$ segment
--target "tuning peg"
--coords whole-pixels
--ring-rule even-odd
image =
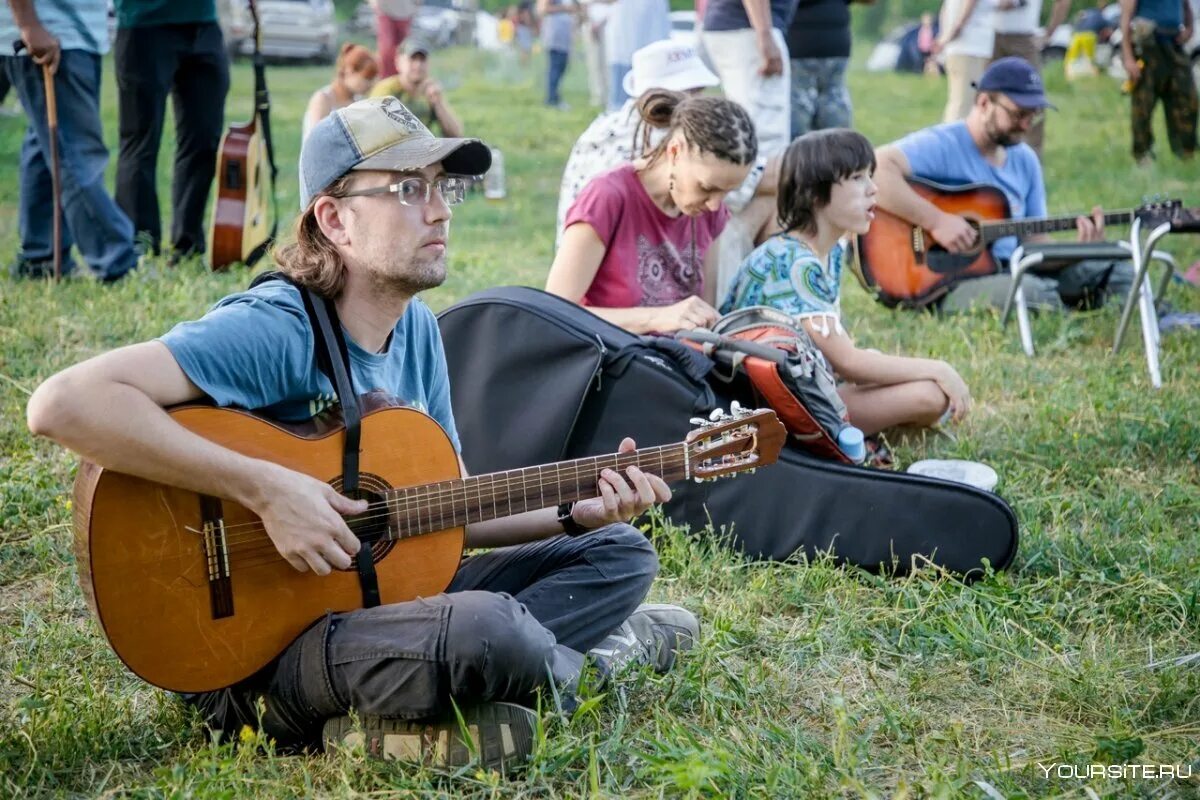
[[[689,419],[689,424],[696,426],[704,427],[708,424],[708,420],[704,418],[700,417],[693,417]]]
[[[743,416],[749,412],[744,409],[738,401],[735,400],[731,402],[730,409],[731,414],[735,417]]]
[[[709,419],[714,422],[718,422],[727,418],[726,412],[720,408],[714,408],[710,414]]]

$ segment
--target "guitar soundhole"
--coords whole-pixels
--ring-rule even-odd
[[[368,511],[361,515],[347,518],[347,523],[353,533],[365,544],[370,545],[373,562],[378,562],[388,554],[394,546],[397,527],[396,515],[385,505],[383,493],[392,488],[379,476],[369,473],[360,472],[358,490],[348,493],[343,492],[343,482],[340,476],[331,482],[333,488],[355,499],[366,499],[370,505]],[[353,571],[357,568],[353,565],[346,571]]]

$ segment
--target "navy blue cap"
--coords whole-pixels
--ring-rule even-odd
[[[991,63],[978,81],[972,85],[979,91],[998,92],[1007,96],[1020,108],[1056,108],[1047,100],[1040,72],[1025,59],[1015,56],[1009,56],[997,60]]]

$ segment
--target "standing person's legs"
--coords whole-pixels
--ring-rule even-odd
[[[219,145],[224,126],[224,104],[230,81],[227,59],[219,26],[215,23],[195,25],[190,50],[182,57],[174,82],[174,108],[177,141],[172,188],[173,212],[171,241],[177,254],[204,253],[206,240],[203,219],[215,170]]]
[[[35,120],[44,116],[44,107],[36,106],[36,98],[42,91],[40,81],[41,68],[20,57],[0,56],[3,74],[15,90],[19,102],[26,112],[27,124],[20,151],[18,225],[20,248],[12,269],[14,276],[29,277],[43,277],[50,274],[44,266],[52,260],[52,218],[46,211],[53,201],[50,169],[47,156],[41,151]],[[69,229],[64,224],[61,239],[65,270],[73,265],[67,257],[70,247]],[[28,103],[25,98],[27,94],[31,97]]]
[[[791,137],[794,139],[815,129],[819,92],[817,70],[819,59],[793,58],[790,65],[791,69]]]
[[[1150,40],[1141,44],[1139,53],[1142,64],[1142,71],[1139,80],[1134,84],[1130,93],[1131,111],[1132,154],[1135,160],[1140,162],[1150,157],[1154,142],[1152,124],[1153,112],[1158,100],[1158,74],[1161,70],[1158,46]]]
[[[853,112],[851,99],[846,82],[847,58],[821,59],[821,68],[819,74],[819,90],[816,119],[817,129],[840,128],[852,128]]]
[[[376,15],[376,33],[379,76],[381,80],[392,76],[396,74],[395,60],[396,56],[396,50],[401,38],[398,34],[397,21],[377,10]]]
[[[791,96],[791,62],[782,33],[776,29],[772,30],[773,37],[783,56],[783,74],[766,77],[759,75],[761,60],[758,52],[756,35],[752,28],[734,31],[704,32],[705,45],[709,52],[722,83],[722,88],[727,98],[742,105],[749,113],[756,126],[760,155],[770,156],[786,147],[790,139],[791,115],[789,107]]]
[[[104,180],[109,152],[104,144],[99,109],[101,59],[97,55],[78,50],[64,50],[54,81],[58,111],[58,140],[62,194],[63,246],[64,260],[73,239],[88,266],[102,279],[115,280],[136,266],[137,256],[133,246],[133,231],[130,222],[109,196]],[[44,176],[45,189],[29,196],[30,200],[43,204],[41,208],[26,205],[23,197],[21,217],[29,233],[34,237],[30,244],[34,248],[49,247],[52,239],[49,161],[49,132],[40,67],[27,58],[9,61],[9,74],[26,110],[41,162],[32,150],[34,143],[27,137],[22,163],[34,170],[32,177]],[[46,222],[33,222],[33,215],[42,214]],[[23,175],[23,188],[30,175]]]
[[[562,103],[559,91],[560,84],[568,65],[569,55],[567,51],[553,49],[547,51],[547,85],[546,104],[550,106],[558,106]]]
[[[608,99],[607,84],[607,72],[604,61],[603,38],[593,34],[591,30],[591,24],[585,21],[581,36],[583,44],[583,54],[587,75],[590,105],[604,107]]]
[[[1198,105],[1197,90],[1190,61],[1183,49],[1173,43],[1165,48],[1169,55],[1165,89],[1162,95],[1168,139],[1172,152],[1179,158],[1187,159],[1193,157],[1197,144],[1197,127]]]
[[[948,81],[948,99],[944,115],[944,122],[951,122],[966,118],[974,102],[975,94],[972,83],[978,81],[986,67],[987,59],[964,55],[947,55],[945,64]]]
[[[1016,56],[1024,59],[1040,72],[1042,68],[1041,52],[1037,45],[1037,37],[1031,33],[995,33],[993,60],[1008,56]],[[1024,140],[1034,149],[1040,160],[1043,148],[1045,123],[1044,118],[1031,127]]]
[[[162,133],[167,98],[174,78],[178,59],[178,37],[173,26],[118,29],[113,49],[118,91],[119,130],[120,142],[116,180],[116,201],[132,221],[135,232],[149,234],[154,253],[158,251],[161,237],[161,225],[157,195],[157,159]]]
[[[629,99],[629,95],[625,92],[623,83],[626,75],[631,71],[631,64],[613,63],[609,65],[609,88],[608,111],[613,111],[618,109]]]

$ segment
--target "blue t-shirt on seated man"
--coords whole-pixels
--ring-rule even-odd
[[[878,149],[875,180],[879,187],[878,206],[931,232],[937,243],[954,252],[969,251],[979,235],[963,217],[943,211],[914,191],[905,179],[915,177],[947,185],[984,184],[999,188],[1007,198],[1013,219],[1045,217],[1048,213],[1042,166],[1033,150],[1022,139],[1051,105],[1045,96],[1040,72],[1020,57],[1006,57],[993,62],[975,85],[979,92],[965,121],[939,125],[916,132]],[[1124,296],[1132,286],[1133,271],[1129,262],[1082,260],[1050,274],[1025,276],[1021,287],[1030,306],[1037,308],[1093,307],[1113,296]],[[1012,280],[1004,274],[960,280],[939,303],[942,311],[960,311],[976,304],[1002,306],[1009,292]],[[1103,218],[1097,205],[1089,216],[1076,219],[1079,242],[1095,242],[1104,239]],[[1003,269],[1017,246],[1017,237],[1007,237],[992,244],[992,253]],[[1041,241],[1043,237],[1030,237],[1028,241]]]
[[[1034,218],[1047,216],[1046,196],[1041,165],[1033,149],[1023,142],[1008,147],[1003,162],[998,165],[982,157],[964,121],[955,121],[914,132],[893,143],[907,158],[913,176],[945,185],[985,184],[1002,190],[1008,201],[1012,218]],[[1006,262],[1017,246],[1017,237],[1005,237],[992,244],[993,257]]]
[[[314,335],[298,289],[282,281],[273,281],[220,300],[203,318],[178,324],[161,338],[189,379],[218,405],[257,410],[269,418],[287,422],[307,421],[338,402],[332,382],[316,367]],[[351,380],[358,395],[381,388],[434,418],[446,432],[457,450],[461,450],[451,408],[447,366],[435,316],[420,298],[413,298],[396,326],[383,352],[369,353],[346,334]]]

